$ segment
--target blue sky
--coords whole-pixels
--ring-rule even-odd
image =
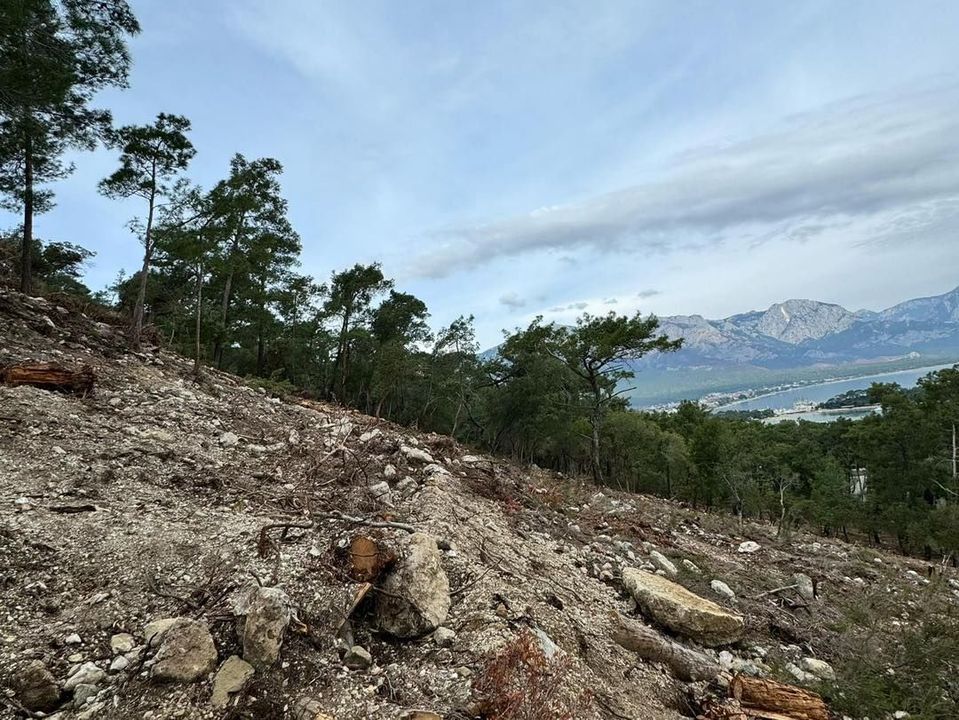
[[[132,42],[135,65],[129,90],[103,95],[118,123],[148,122],[161,110],[190,116],[197,153],[188,175],[208,187],[225,174],[231,154],[277,157],[285,166],[284,191],[304,246],[302,270],[321,279],[355,262],[381,261],[400,287],[425,299],[438,327],[461,313],[474,313],[482,344],[496,343],[500,329],[523,325],[538,313],[565,323],[584,310],[725,316],[795,296],[876,309],[915,296],[940,293],[959,284],[959,6],[954,0],[807,2],[488,1],[133,0],[144,33]],[[95,183],[115,167],[115,153],[102,151],[77,157],[77,173],[56,186],[58,207],[36,221],[40,237],[77,242],[98,252],[87,279],[96,288],[139,263],[140,246],[124,225],[141,208],[98,197]]]

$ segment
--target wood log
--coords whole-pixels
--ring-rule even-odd
[[[612,622],[612,639],[618,644],[626,649],[636,653],[644,659],[665,664],[678,679],[688,681],[711,680],[718,676],[721,668],[716,661],[703,653],[698,652],[666,638],[652,628],[614,611],[610,613]]]
[[[374,582],[384,569],[396,561],[396,554],[388,548],[383,546],[375,540],[362,534],[355,536],[350,544],[348,559],[349,563],[349,572],[351,579],[360,582]]]
[[[748,715],[763,720],[829,720],[828,708],[822,698],[816,693],[790,685],[770,680],[737,675],[731,680],[729,688],[729,696],[737,700]]]
[[[0,383],[12,386],[28,385],[44,389],[71,393],[85,396],[93,392],[95,376],[91,367],[85,365],[78,371],[72,370],[56,363],[34,363],[26,362],[0,367]]]

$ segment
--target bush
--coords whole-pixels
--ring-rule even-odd
[[[582,691],[570,685],[572,663],[569,657],[559,652],[547,659],[539,639],[527,628],[491,658],[474,680],[473,687],[475,701],[474,711],[487,720],[579,720],[591,716],[592,698],[588,691]]]

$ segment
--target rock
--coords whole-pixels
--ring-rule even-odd
[[[324,712],[324,706],[318,701],[309,697],[301,697],[295,703],[293,707],[293,716],[294,720],[334,720],[332,716]]]
[[[674,578],[678,575],[678,571],[675,565],[659,551],[653,550],[650,554],[650,558],[655,566],[661,570],[669,576]]]
[[[390,478],[394,477],[397,473],[396,467],[392,464],[388,464],[384,466],[382,474],[386,478]]]
[[[278,658],[286,630],[291,618],[290,603],[286,593],[277,588],[258,588],[252,600],[245,621],[243,635],[243,657],[257,669],[266,669],[273,665]]]
[[[715,578],[710,584],[711,589],[717,594],[728,599],[733,600],[736,596],[734,591],[724,582]]]
[[[54,677],[41,660],[34,660],[28,664],[16,674],[15,679],[20,704],[32,711],[48,711],[57,706],[59,702],[60,690]]]
[[[787,663],[785,667],[786,671],[798,682],[802,684],[810,684],[816,682],[817,680],[816,676],[806,672],[796,665],[792,663]]]
[[[106,678],[106,672],[91,661],[82,665],[68,678],[64,684],[64,689],[71,692],[79,685],[84,684],[97,686]]]
[[[703,573],[698,566],[685,557],[682,561],[682,564],[685,569],[690,572],[697,575],[701,575]]]
[[[234,432],[226,432],[219,436],[219,443],[222,447],[229,448],[235,447],[239,443],[239,438]]]
[[[400,450],[408,460],[413,460],[428,464],[434,463],[435,461],[429,453],[423,450],[405,445],[401,445]]]
[[[372,657],[368,651],[361,646],[353,645],[343,658],[343,662],[346,667],[355,670],[361,670],[369,668],[372,664]]]
[[[79,634],[74,633],[67,636],[63,642],[67,645],[77,645],[82,644],[82,640]]]
[[[815,676],[820,679],[825,680],[834,681],[836,677],[835,671],[829,663],[822,660],[810,657],[804,657],[801,662],[801,668],[805,671]]]
[[[382,583],[383,593],[378,593],[375,612],[379,626],[388,633],[401,638],[417,637],[433,631],[446,619],[451,603],[448,578],[442,566],[441,557],[434,537],[423,533],[415,533],[408,538],[408,545],[403,555]]]
[[[456,632],[446,627],[440,627],[434,632],[433,639],[436,645],[440,647],[451,647],[456,636]]]
[[[377,427],[360,435],[359,441],[363,443],[367,443],[381,434],[381,432]]]
[[[206,623],[186,618],[178,618],[163,634],[159,649],[155,657],[156,662],[152,670],[153,679],[160,682],[192,683],[206,676],[215,668],[217,660],[217,651],[208,627]]]
[[[728,612],[715,603],[698,596],[678,584],[657,575],[633,568],[624,568],[623,573],[623,583],[643,613],[665,627],[708,646],[728,644],[741,638],[744,627],[743,617]]]
[[[111,649],[114,655],[120,655],[131,651],[135,646],[135,639],[131,634],[125,633],[120,633],[112,636],[110,641]]]
[[[109,670],[112,673],[116,673],[121,672],[129,666],[130,660],[126,657],[121,655],[115,658],[111,663]]]
[[[418,485],[415,479],[409,476],[406,476],[396,484],[395,489],[402,495],[408,495],[413,493],[417,489]]]
[[[800,573],[796,573],[794,576],[794,581],[797,587],[797,591],[802,598],[808,601],[811,601],[815,599],[815,589],[812,579],[807,575]]]
[[[386,481],[381,481],[368,486],[368,490],[374,501],[383,505],[390,506],[393,504],[390,486]]]
[[[81,683],[76,686],[74,690],[73,701],[75,707],[79,708],[97,696],[98,688],[94,685]]]
[[[211,703],[215,709],[225,709],[230,699],[230,694],[236,693],[243,689],[247,682],[255,673],[254,667],[238,656],[233,655],[222,664],[214,679]]]
[[[761,546],[757,543],[753,541],[745,541],[740,544],[738,548],[739,553],[751,554],[756,552],[760,550]]]
[[[147,624],[144,628],[144,638],[148,647],[154,647],[159,645],[164,635],[179,618],[165,618],[159,619]]]

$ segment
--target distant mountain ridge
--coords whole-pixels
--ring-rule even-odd
[[[642,363],[673,368],[709,365],[751,365],[767,368],[803,367],[890,359],[912,354],[941,356],[950,353],[959,353],[959,287],[943,295],[909,300],[880,312],[862,311],[853,312],[836,304],[804,299],[793,299],[774,304],[764,311],[752,311],[717,320],[709,320],[697,315],[660,317],[661,330],[671,337],[684,339],[684,348],[676,353],[654,356]]]

